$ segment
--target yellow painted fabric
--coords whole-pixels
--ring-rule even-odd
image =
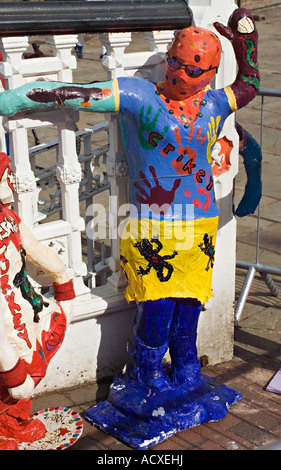
[[[130,219],[123,233],[121,240],[121,265],[124,270],[128,283],[125,293],[127,301],[139,301],[156,300],[161,298],[176,297],[185,298],[189,297],[196,298],[204,305],[212,296],[212,275],[215,250],[218,217],[206,219],[201,219],[193,221],[153,221],[149,219]]]

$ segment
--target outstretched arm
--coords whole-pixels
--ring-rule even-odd
[[[233,46],[238,66],[238,73],[236,79],[233,84],[229,87],[233,92],[236,103],[236,109],[240,109],[254,99],[259,89],[260,83],[260,78],[257,59],[257,52],[258,34],[253,17],[250,11],[243,8],[239,8],[234,11],[229,20],[227,26],[217,22],[214,25],[218,32],[225,37],[230,40]]]
[[[0,95],[0,115],[12,116],[20,112],[34,109],[38,109],[42,110],[52,108],[63,108],[61,107],[76,109],[81,111],[100,112],[102,113],[107,112],[114,113],[119,111],[119,98],[118,81],[115,79],[111,81],[85,84],[72,84],[57,82],[40,81],[27,84],[12,90],[3,91]]]
[[[22,244],[26,252],[27,260],[33,263],[38,266],[56,282],[60,284],[67,282],[69,278],[67,274],[62,260],[55,251],[39,242],[34,235],[22,221],[20,224],[20,235]]]

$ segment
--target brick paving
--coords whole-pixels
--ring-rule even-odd
[[[203,372],[242,393],[243,397],[241,401],[231,406],[226,417],[217,422],[212,422],[181,432],[162,442],[150,448],[149,451],[159,452],[164,451],[209,450],[257,450],[281,439],[281,395],[270,393],[265,390],[266,385],[280,366],[280,362],[269,357],[262,355],[256,357],[252,360],[245,360],[235,357],[232,361],[203,369]],[[34,411],[46,406],[68,406],[73,408],[82,415],[84,427],[82,437],[69,450],[123,451],[132,449],[110,435],[103,432],[84,419],[83,414],[87,409],[95,404],[96,384],[88,384],[81,388],[63,392],[39,396],[33,400]]]
[[[231,361],[203,369],[204,373],[235,389],[243,395],[242,400],[230,407],[227,416],[220,421],[206,424],[184,431],[157,445],[149,449],[155,452],[167,451],[206,450],[258,450],[281,439],[281,395],[267,392],[265,387],[281,366],[281,348],[280,335],[281,329],[280,298],[272,296],[267,287],[260,277],[256,276],[247,300],[239,326],[234,329],[234,355]],[[271,119],[269,126],[265,121],[265,140],[263,160],[263,210],[262,221],[266,222],[266,237],[262,240],[261,254],[263,264],[281,265],[280,236],[279,228],[281,209],[280,189],[278,182],[280,163],[280,117],[278,106],[270,114]],[[84,423],[84,431],[82,436],[69,450],[92,450],[104,452],[120,451],[132,450],[131,448],[88,423],[83,417],[85,410],[94,405],[98,386],[92,383],[78,389],[34,397],[34,411],[49,406],[70,406],[82,415]],[[259,56],[263,87],[280,88],[280,77],[281,73],[279,45],[281,12],[281,5],[253,12],[266,19],[257,22],[260,37]],[[237,258],[248,260],[253,253],[253,237],[256,215],[238,221]],[[249,118],[255,112],[256,102],[239,112],[239,122],[255,135],[258,128],[254,119]],[[91,55],[91,48],[95,43],[95,39],[85,45],[85,59],[79,61],[78,74],[80,70],[85,71],[88,59]],[[245,271],[237,270],[236,295],[238,299],[246,274]],[[237,177],[238,197],[240,184],[240,197],[243,186],[243,168]],[[281,282],[279,278],[273,279],[281,290]],[[104,384],[104,397],[108,391],[108,384]]]
[[[212,422],[181,432],[162,442],[150,448],[149,451],[159,452],[164,451],[209,450],[258,450],[281,439],[281,395],[271,393],[265,390],[266,385],[280,366],[280,362],[269,357],[262,355],[256,357],[252,360],[245,360],[235,357],[232,361],[203,369],[203,372],[242,393],[242,400],[231,406],[226,417],[217,422]],[[95,404],[96,384],[88,384],[83,387],[63,392],[39,396],[33,399],[34,411],[46,406],[69,406],[81,414],[84,426],[82,437],[69,450],[123,451],[132,449],[110,435],[103,432],[84,419],[83,415],[86,409]]]

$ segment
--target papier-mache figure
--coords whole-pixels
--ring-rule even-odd
[[[167,67],[164,81],[157,83],[138,77],[123,77],[100,83],[72,84],[53,82],[35,82],[0,94],[0,115],[11,115],[24,110],[69,107],[84,111],[118,113],[129,166],[132,210],[121,240],[121,261],[128,283],[125,293],[127,301],[136,301],[136,314],[131,354],[134,364],[122,375],[114,379],[108,399],[87,411],[86,416],[90,421],[134,447],[144,449],[182,430],[210,420],[217,420],[225,416],[230,405],[241,398],[240,394],[201,374],[196,345],[198,319],[202,308],[212,295],[212,281],[219,210],[215,198],[211,162],[212,150],[228,116],[251,101],[256,95],[259,88],[259,76],[257,60],[257,33],[252,14],[247,9],[235,9],[226,27],[219,23],[213,24],[218,32],[232,42],[238,65],[238,74],[233,84],[217,90],[211,89],[210,84],[220,66],[221,44],[217,35],[206,29],[192,26],[179,31],[167,52]],[[169,347],[172,365],[164,371],[163,358]]]
[[[33,442],[42,438],[46,431],[44,424],[39,420],[30,418],[32,404],[31,397],[37,384],[44,378],[49,363],[62,344],[67,326],[71,320],[73,308],[72,300],[75,296],[72,280],[69,279],[62,260],[53,250],[39,243],[31,231],[21,220],[17,213],[11,209],[11,203],[13,199],[13,176],[11,172],[9,157],[4,153],[0,153],[0,450],[17,449],[20,442]],[[35,291],[26,273],[26,260],[36,264],[53,279],[54,299],[46,297]]]

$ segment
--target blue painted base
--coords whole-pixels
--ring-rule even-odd
[[[135,449],[144,450],[166,439],[179,432],[206,422],[217,421],[226,416],[229,407],[242,398],[241,394],[209,377],[201,374],[202,383],[195,389],[187,392],[172,384],[161,390],[154,388],[149,388],[139,382],[135,382],[125,374],[115,378],[112,384],[108,399],[87,410],[85,414],[85,418],[105,432],[111,435]]]

